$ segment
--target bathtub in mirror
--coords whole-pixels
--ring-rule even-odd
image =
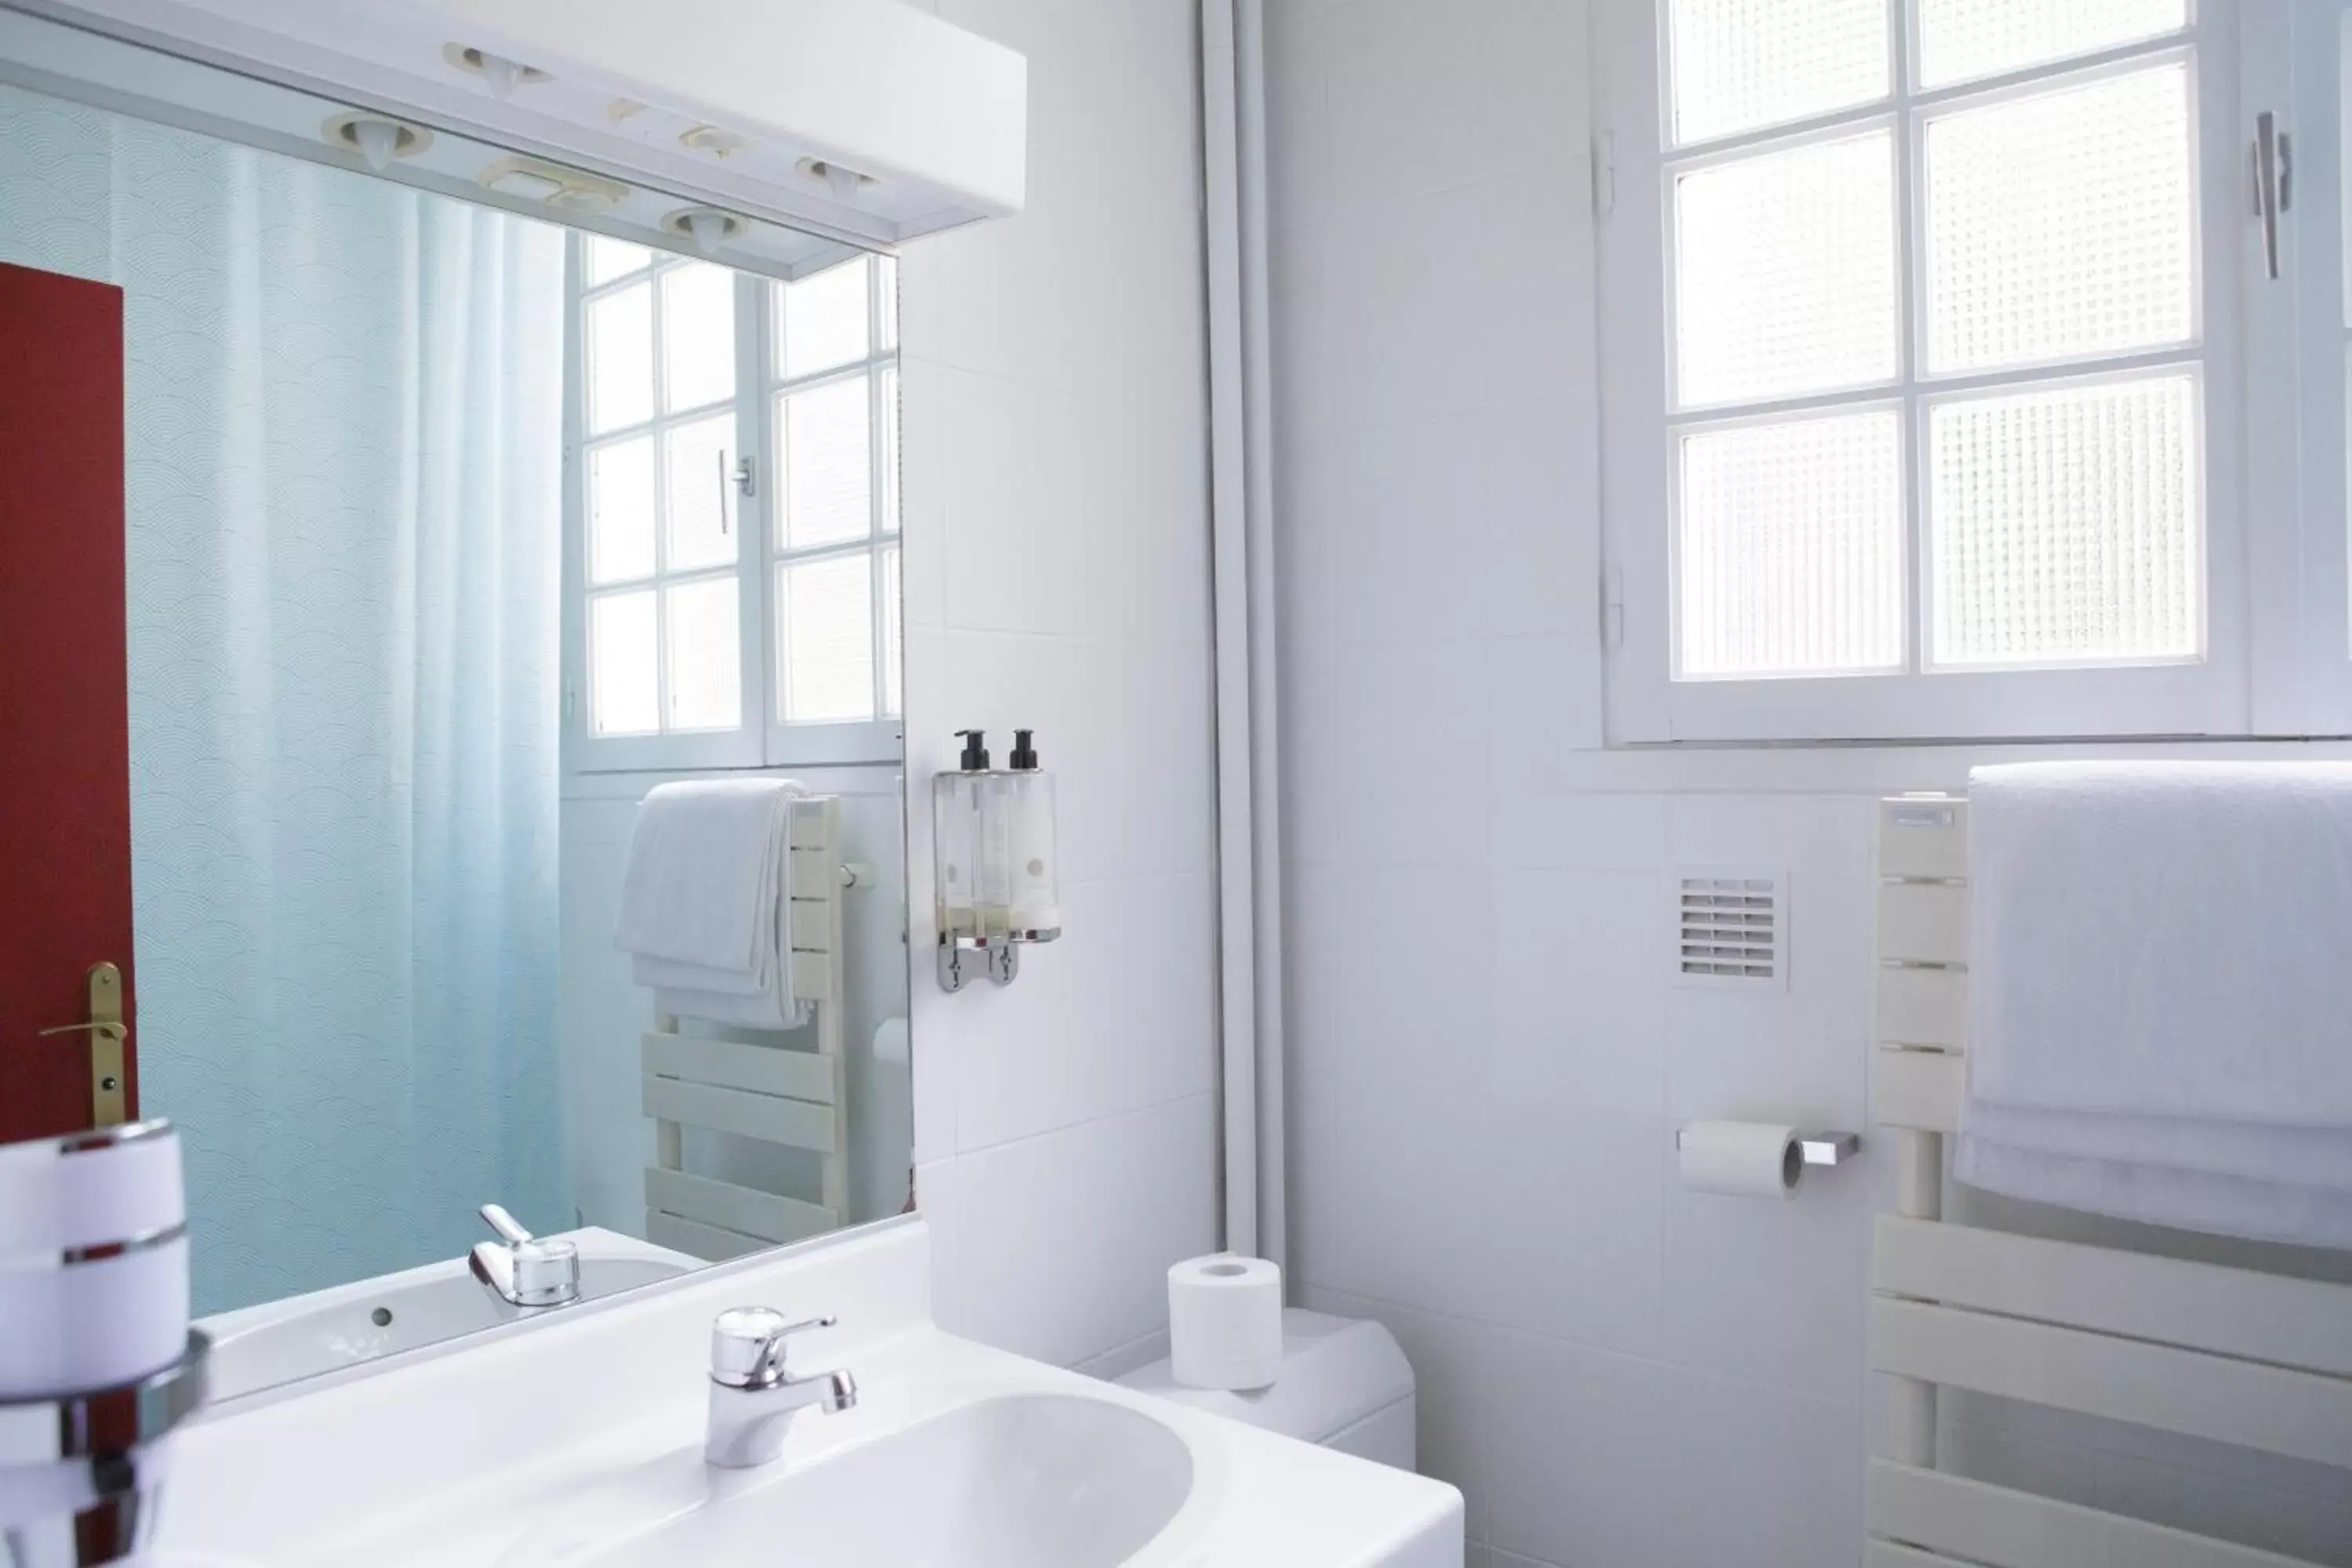
[[[194,1311],[216,1331],[219,1398],[552,1310],[513,1272],[535,1257],[492,1235],[478,1210],[495,1203],[536,1238],[566,1237],[581,1300],[910,1207],[898,596],[897,267],[892,258],[773,225],[676,211],[677,200],[554,164],[0,11],[0,437],[10,473],[1,612],[20,626],[1,739],[55,763],[12,788],[6,870],[37,913],[0,926],[0,1142],[130,1117],[169,1117],[185,1138]],[[734,1026],[662,1006],[615,940],[642,802],[656,785],[718,779],[793,781],[778,819],[775,952],[788,995],[771,1026]]]

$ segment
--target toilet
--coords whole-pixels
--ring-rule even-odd
[[[1177,1384],[1165,1358],[1117,1379],[1120,1385],[1405,1470],[1415,1469],[1415,1375],[1392,1335],[1379,1322],[1344,1318],[1299,1309],[1284,1310],[1282,1368],[1276,1381],[1265,1389],[1240,1392],[1204,1390]]]

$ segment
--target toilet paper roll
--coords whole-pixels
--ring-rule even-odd
[[[1283,1303],[1280,1268],[1263,1259],[1223,1254],[1186,1259],[1169,1269],[1171,1373],[1176,1384],[1207,1390],[1246,1390],[1269,1386],[1279,1373],[1283,1344]]]
[[[103,1247],[184,1224],[186,1215],[179,1136],[167,1121],[152,1120],[87,1133],[0,1145],[0,1258],[20,1253]]]
[[[1735,1121],[1696,1121],[1686,1124],[1679,1134],[1678,1168],[1683,1185],[1696,1191],[1738,1195],[1788,1198],[1794,1195],[1804,1168],[1796,1129],[1789,1126]]]

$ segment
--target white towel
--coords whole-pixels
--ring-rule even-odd
[[[802,1008],[792,992],[788,912],[790,884],[789,803],[803,793],[791,780],[751,779],[661,784],[639,806],[614,942],[631,954],[635,983],[656,989],[658,1011],[761,1027],[792,1027],[801,1022]]]
[[[2061,763],[1978,769],[1971,778],[1971,939],[1969,1085],[1955,1171],[1961,1180],[1996,1191],[2132,1219],[2314,1245],[2344,1246],[2352,1236],[2352,1053],[2340,1044],[2352,998],[2352,764]]]

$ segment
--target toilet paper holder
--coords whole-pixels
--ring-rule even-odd
[[[1851,1131],[1825,1130],[1799,1133],[1796,1142],[1804,1165],[1834,1167],[1856,1158],[1861,1149],[1861,1135]],[[1686,1130],[1678,1126],[1675,1132],[1675,1147],[1678,1152],[1684,1148]]]

